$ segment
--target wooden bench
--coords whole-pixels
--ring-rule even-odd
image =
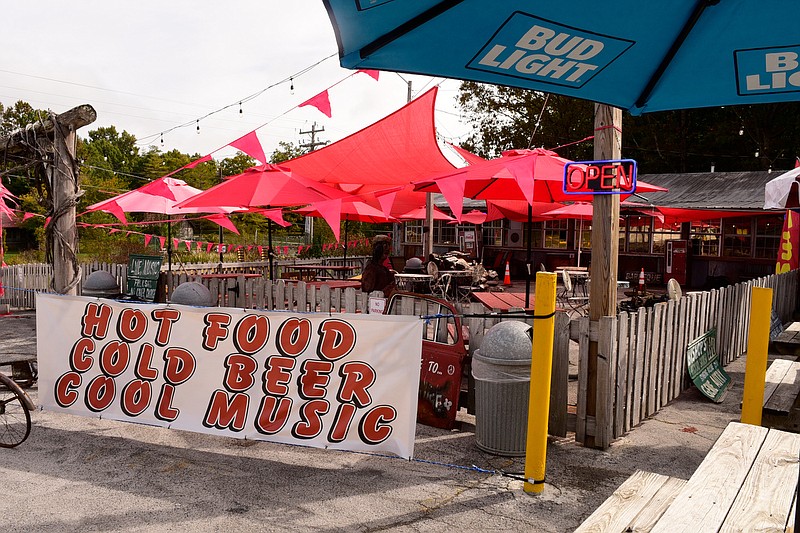
[[[776,427],[784,429],[796,429],[800,423],[800,417],[792,411],[800,392],[800,362],[783,359],[775,359],[770,365],[766,373],[763,406],[762,425],[769,427]]]
[[[666,510],[687,482],[681,479],[644,471],[636,471],[576,529],[576,533],[601,532],[648,531],[652,528],[656,521]]]
[[[575,531],[651,531],[655,533],[689,533],[725,531],[781,531],[792,530],[795,518],[800,447],[800,435],[775,429],[732,422],[726,428],[687,482],[673,481],[669,477],[645,472],[636,472]]]
[[[775,348],[777,352],[786,355],[800,356],[800,322],[792,322],[788,327],[779,334],[777,336],[772,342],[773,347]]]

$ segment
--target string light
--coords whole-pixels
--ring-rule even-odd
[[[760,154],[760,151],[757,149],[754,154],[756,158],[758,158]]]
[[[739,136],[743,136],[744,132],[744,128],[743,124],[740,128],[739,133],[738,131]]]
[[[163,147],[164,143],[163,133],[162,131],[160,138],[160,142]]]
[[[240,100],[239,105],[239,112],[240,116],[243,114],[242,103]]]
[[[196,129],[198,135],[200,133],[199,118],[196,122]]]
[[[290,77],[290,94],[294,94],[294,90],[293,77]]]

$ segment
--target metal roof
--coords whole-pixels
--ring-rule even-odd
[[[754,209],[763,210],[765,184],[780,175],[784,171],[760,171],[756,172],[717,172],[674,174],[642,174],[637,177],[643,181],[669,189],[666,193],[647,193],[642,196],[657,206],[705,209]],[[635,196],[629,199],[634,202],[643,201]]]

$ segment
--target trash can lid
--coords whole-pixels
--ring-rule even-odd
[[[480,356],[485,359],[496,360],[500,365],[504,360],[510,363],[523,361],[530,362],[532,355],[532,326],[520,321],[504,321],[493,326],[486,334],[476,355],[480,352]]]
[[[170,300],[172,303],[197,306],[211,306],[211,294],[208,288],[201,283],[192,281],[181,283],[173,292]]]

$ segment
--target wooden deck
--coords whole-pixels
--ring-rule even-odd
[[[725,531],[787,531],[794,526],[798,478],[798,455],[800,451],[800,434],[733,422],[725,429],[690,479],[686,482],[658,474],[637,471],[576,530],[580,532],[594,531],[601,532],[646,531],[676,533],[695,533]]]
[[[530,295],[529,306],[525,306],[525,293],[499,292],[473,292],[472,297],[479,302],[492,312],[507,312],[513,309],[532,311],[534,307],[534,294]]]

